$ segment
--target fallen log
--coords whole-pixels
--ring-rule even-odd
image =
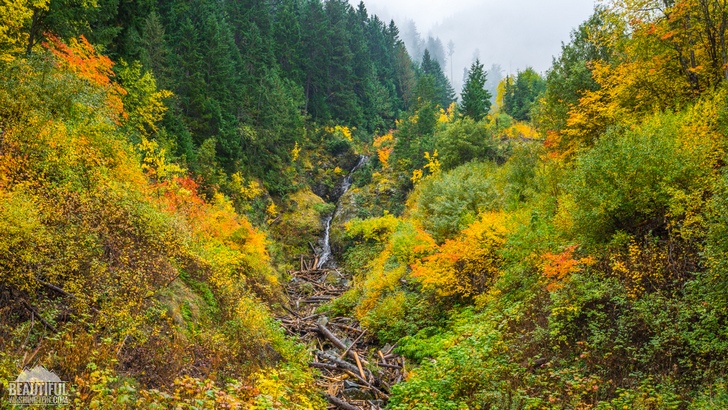
[[[325,398],[332,404],[341,409],[346,410],[361,410],[360,407],[355,406],[334,396],[328,395],[330,394],[324,394]]]
[[[353,351],[354,355],[358,369],[362,378],[365,379],[367,377],[362,367],[361,362],[359,355],[355,352],[354,353]]]
[[[383,398],[388,400],[389,399],[389,395],[383,392],[373,385],[353,372],[352,372],[348,370],[344,370],[346,373],[358,380],[366,387],[372,390]]]
[[[281,305],[283,309],[294,316],[294,317],[299,318],[300,318],[299,314],[289,308],[284,305]]]
[[[364,332],[365,330],[360,329],[353,327],[341,324],[336,323],[332,323],[333,325],[346,330],[353,331],[360,333]]]
[[[318,362],[312,362],[308,364],[311,367],[329,370],[333,371],[340,370],[336,365]]]
[[[371,383],[364,378],[359,375],[360,368],[349,363],[345,361],[339,359],[327,353],[321,351],[317,351],[316,354],[321,358],[327,360],[336,365],[340,369],[352,377],[356,379],[364,385],[383,397],[387,399],[390,397],[388,395],[380,390]],[[320,367],[317,365],[313,367]],[[326,367],[327,369],[330,367]]]
[[[338,367],[343,370],[349,370],[357,374],[359,371],[358,367],[350,363],[340,359],[330,354],[321,351],[317,351],[316,354],[318,356],[322,359],[324,359],[332,363]]]
[[[312,296],[308,298],[305,300],[306,302],[311,301],[329,301],[334,298],[336,297],[332,295],[319,295],[317,296]]]
[[[328,339],[335,346],[340,349],[346,351],[348,347],[339,339],[327,328],[323,324],[317,323],[318,331]],[[356,356],[353,351],[348,350],[348,356],[355,360],[357,360]],[[361,358],[362,364],[368,365],[367,361]]]
[[[29,311],[36,317],[37,317],[42,324],[47,328],[55,333],[58,333],[58,330],[51,324],[42,317],[37,309],[32,305],[26,301],[22,299],[22,303],[25,308]]]

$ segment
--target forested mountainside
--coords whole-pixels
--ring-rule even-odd
[[[474,60],[458,100],[436,56],[427,49],[413,62],[395,26],[341,0],[191,1],[7,0],[0,2],[0,350],[1,407],[7,406],[5,387],[25,368],[41,364],[69,383],[70,408],[236,408],[547,409],[727,409],[728,333],[728,181],[724,172],[728,126],[727,5],[715,0],[608,0],[573,33],[544,76],[529,68],[503,79],[492,97],[482,62]],[[328,318],[346,318],[359,337],[330,345],[284,330],[285,314],[303,321],[289,291],[294,283],[299,296],[334,284],[300,282],[313,271],[335,281],[338,298],[316,298],[316,332],[325,333]],[[349,399],[335,386],[353,386],[376,399]],[[315,262],[330,247],[334,259],[319,267],[304,262],[313,253]],[[402,377],[385,384],[380,376],[394,368]],[[359,361],[357,348],[383,360]]]

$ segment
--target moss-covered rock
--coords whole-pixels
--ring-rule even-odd
[[[274,225],[274,231],[276,238],[283,244],[284,252],[291,257],[300,254],[310,254],[308,242],[315,243],[324,231],[322,216],[332,211],[332,205],[327,203],[309,188],[304,188],[289,196],[284,205],[284,209],[280,221]]]

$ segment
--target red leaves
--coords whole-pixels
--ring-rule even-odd
[[[69,68],[80,77],[88,80],[95,84],[102,85],[107,85],[111,83],[111,79],[114,75],[112,69],[113,63],[108,57],[98,54],[94,48],[82,34],[77,41],[75,38],[70,39],[69,44],[65,44],[58,38],[51,34],[45,34],[50,43],[44,41],[43,46],[47,48]]]
[[[546,289],[550,292],[557,290],[567,281],[572,273],[579,272],[583,266],[588,266],[594,264],[594,260],[591,256],[579,259],[574,259],[574,252],[579,245],[573,245],[566,248],[563,252],[557,254],[549,253],[542,254],[543,264],[543,276],[549,280]]]
[[[111,81],[114,74],[112,69],[113,63],[109,58],[98,53],[82,34],[79,39],[71,38],[68,45],[50,33],[45,35],[50,42],[44,42],[43,46],[49,50],[60,60],[60,65],[94,85],[100,86],[107,91],[106,105],[111,111],[113,119],[117,124],[121,124],[119,117],[127,118],[121,98],[127,91],[118,84]]]

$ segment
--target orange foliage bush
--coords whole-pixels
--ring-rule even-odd
[[[124,111],[121,96],[126,94],[126,90],[116,83],[112,82],[111,78],[115,75],[112,69],[114,64],[109,58],[96,52],[94,48],[82,34],[79,39],[71,38],[67,44],[51,34],[45,34],[49,41],[42,44],[57,57],[62,66],[70,70],[80,78],[85,79],[95,85],[101,86],[112,92],[107,95],[107,104],[115,116],[128,117]]]
[[[574,252],[577,248],[577,245],[568,246],[563,252],[556,254],[546,252],[542,256],[543,263],[542,268],[543,276],[549,281],[545,288],[550,292],[554,291],[562,287],[569,278],[571,274],[581,271],[584,266],[588,266],[595,263],[594,258],[588,257],[577,259],[574,258]]]
[[[505,215],[498,213],[484,213],[480,219],[472,224],[462,232],[458,238],[448,240],[437,248],[434,254],[425,257],[412,264],[412,276],[420,280],[425,288],[435,291],[438,295],[443,297],[455,295],[466,297],[482,292],[495,278],[499,272],[500,262],[498,251],[505,243],[505,235],[507,231],[505,224]]]

